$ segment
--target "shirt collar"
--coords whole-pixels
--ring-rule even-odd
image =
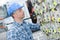
[[[15,21],[14,20],[14,25],[20,26],[24,24],[26,22],[22,21],[21,23],[19,23]]]

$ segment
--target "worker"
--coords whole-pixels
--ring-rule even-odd
[[[22,8],[25,7],[17,3],[12,3],[7,10],[8,14],[8,17],[12,16],[12,17],[14,20],[15,21],[10,24],[12,24],[12,28],[11,26],[10,30],[7,31],[7,40],[34,40],[32,35],[32,31],[40,30],[40,25],[36,23],[37,24],[29,23],[26,22],[22,19],[26,16],[24,16],[24,12]]]

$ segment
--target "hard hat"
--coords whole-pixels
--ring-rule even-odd
[[[13,12],[15,12],[17,10],[22,8],[23,6],[23,5],[16,3],[12,3],[7,10],[8,14],[8,18],[10,16],[12,16]]]

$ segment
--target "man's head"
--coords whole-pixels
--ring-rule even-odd
[[[12,16],[18,18],[22,18],[20,19],[24,18],[24,13],[22,9],[23,6],[17,3],[13,3],[8,9],[7,12],[8,10],[8,16]]]
[[[14,11],[12,16],[15,17],[22,19],[24,18],[24,13],[22,9],[20,9],[16,10],[15,13]]]

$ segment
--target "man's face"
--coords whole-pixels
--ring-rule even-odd
[[[25,14],[24,16],[24,11],[21,9],[19,9],[15,11],[16,16],[19,18],[24,18]]]

